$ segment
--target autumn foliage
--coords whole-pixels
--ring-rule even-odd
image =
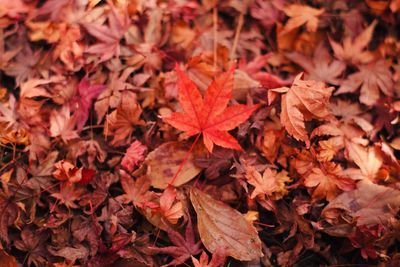
[[[399,133],[400,89],[400,0],[358,0],[354,1],[226,0],[133,1],[123,0],[0,0],[0,267],[33,266],[73,267],[140,266],[183,266],[206,267],[233,266],[400,266],[400,137]]]

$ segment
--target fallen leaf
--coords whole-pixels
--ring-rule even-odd
[[[125,194],[118,196],[117,199],[119,201],[126,204],[132,202],[135,206],[142,207],[150,198],[150,192],[148,191],[150,188],[150,181],[148,177],[142,176],[136,179],[136,181],[127,174],[122,172],[120,179],[121,184]]]
[[[104,130],[105,135],[113,135],[112,145],[120,145],[125,143],[127,138],[130,137],[135,130],[137,125],[145,125],[144,121],[140,117],[142,113],[142,109],[138,103],[133,103],[131,98],[126,97],[122,99],[120,106],[110,114],[106,118],[107,122],[106,126]]]
[[[60,109],[62,110],[53,110],[53,111],[50,116],[50,132],[52,137],[56,137],[61,136],[62,140],[65,142],[67,142],[71,140],[80,137],[75,129],[76,124],[75,117],[71,116],[69,106],[65,105]]]
[[[47,261],[46,259],[49,254],[47,251],[45,246],[48,241],[49,234],[43,229],[33,229],[32,226],[27,226],[22,229],[21,234],[21,239],[15,240],[15,245],[17,249],[27,252],[27,259],[26,261],[28,265],[34,264],[36,266],[41,266],[46,265]]]
[[[84,246],[81,244],[79,244],[74,247],[64,247],[58,250],[50,247],[49,250],[53,255],[65,258],[66,259],[73,263],[75,263],[77,259],[84,259],[88,257],[89,253],[88,249]]]
[[[160,198],[160,208],[162,216],[166,218],[171,224],[176,224],[180,218],[184,215],[182,202],[176,199],[176,189],[172,186],[168,186],[164,191]]]
[[[121,161],[121,165],[127,170],[131,172],[132,172],[135,167],[139,165],[138,164],[144,160],[144,155],[147,150],[147,147],[142,144],[138,141],[136,140],[130,145]]]
[[[10,238],[8,233],[8,229],[11,225],[15,224],[20,215],[20,209],[17,204],[8,199],[0,192],[0,239],[4,241],[4,242],[8,244],[10,242]]]
[[[195,234],[191,220],[189,220],[185,230],[185,235],[184,237],[178,232],[170,228],[167,229],[167,233],[170,239],[174,246],[151,248],[155,251],[159,253],[166,253],[174,256],[174,260],[167,264],[162,266],[171,266],[175,265],[182,264],[193,255],[198,255],[201,251],[201,242],[195,242]]]
[[[229,71],[222,74],[210,84],[203,99],[197,87],[184,73],[177,65],[176,70],[178,77],[179,101],[184,113],[178,112],[173,113],[163,118],[168,123],[180,130],[185,131],[188,136],[192,136],[198,134],[203,134],[203,141],[208,151],[212,152],[214,144],[227,148],[241,150],[240,144],[226,131],[231,130],[248,119],[251,114],[258,108],[258,105],[251,106],[243,105],[237,105],[226,108],[232,95],[233,83],[233,68]]]
[[[349,75],[347,79],[342,83],[340,87],[335,93],[337,95],[347,93],[351,93],[356,92],[360,87],[360,102],[370,106],[376,104],[380,96],[380,90],[387,96],[393,96],[394,84],[392,78],[392,74],[384,61],[380,59],[380,61],[369,63],[371,64],[363,65],[359,66],[359,71],[355,73]]]
[[[333,200],[323,209],[322,214],[328,221],[334,224],[337,224],[338,219],[345,214],[350,215],[356,223],[358,225],[372,225],[380,223],[384,223],[389,219],[395,216],[400,207],[400,191],[392,188],[375,184],[367,180],[362,180],[357,184],[357,188],[355,190],[343,193]]]
[[[145,160],[145,164],[147,165],[147,175],[149,178],[153,187],[161,189],[165,189],[172,180],[186,156],[189,150],[189,144],[182,142],[169,142],[163,144],[148,154]],[[175,180],[173,184],[176,187],[188,182],[200,173],[201,169],[194,165],[193,160],[196,155],[200,155],[202,154],[201,150],[197,150],[195,149],[191,155],[189,155],[187,160]]]
[[[374,20],[364,31],[353,40],[350,36],[346,36],[343,41],[343,45],[341,45],[331,39],[329,39],[332,48],[336,57],[341,60],[350,62],[354,64],[371,62],[373,60],[373,56],[371,52],[364,50],[370,41],[372,37],[374,29],[377,24],[377,20]]]
[[[55,198],[62,204],[69,208],[73,208],[75,209],[80,207],[75,203],[75,202],[79,200],[83,194],[84,193],[84,189],[76,186],[75,184],[69,183],[62,183],[61,185],[60,183],[60,188],[59,192],[52,193],[51,196]]]
[[[49,79],[31,79],[21,84],[20,88],[21,92],[20,93],[21,97],[31,98],[36,97],[46,97],[50,98],[52,96],[48,91],[44,85],[48,85],[52,83],[57,83],[63,81],[64,81],[65,78],[61,76],[54,76]]]
[[[209,195],[202,192],[198,189],[192,187],[190,194],[190,199],[197,214],[197,223],[200,236],[203,243],[208,250],[213,253],[219,248],[225,248],[226,254],[238,260],[249,261],[262,256],[261,245],[261,241],[255,228],[252,224],[245,220],[244,216],[236,210],[222,202],[215,200]]]
[[[337,196],[338,196],[341,190],[346,191],[352,191],[355,187],[355,181],[350,178],[344,176],[342,168],[338,165],[331,162],[324,163],[326,164],[321,164],[321,168],[313,168],[310,174],[306,176],[304,182],[305,186],[310,187],[315,187],[312,195],[313,199],[319,200],[326,198],[326,200],[331,201]]]
[[[380,224],[379,224],[369,227],[365,225],[360,226],[356,228],[356,231],[351,234],[348,238],[350,239],[352,246],[356,248],[360,248],[361,255],[366,261],[369,258],[373,259],[377,259],[379,255],[379,250],[375,245],[382,236],[384,232],[384,227]]]
[[[276,91],[286,89],[286,93],[282,96],[281,109],[281,122],[289,134],[299,141],[304,141],[308,147],[309,145],[309,138],[305,126],[305,121],[307,120],[314,119],[325,120],[332,117],[331,113],[328,107],[329,99],[334,88],[332,87],[327,88],[323,82],[307,81],[301,80],[302,74],[301,72],[295,79],[291,87],[289,88],[284,88],[272,89]]]
[[[284,55],[294,62],[302,67],[308,74],[305,78],[309,80],[321,81],[336,85],[340,84],[340,80],[338,77],[343,73],[346,68],[346,64],[338,60],[332,60],[327,48],[326,48],[322,42],[317,46],[317,47],[312,58],[310,58],[298,52],[293,52],[287,53]]]
[[[380,154],[378,154],[374,147],[369,147],[371,148],[361,146],[361,145],[354,142],[346,142],[346,146],[348,153],[348,158],[354,161],[361,170],[362,174],[370,180],[374,180],[375,177],[380,167],[382,166],[383,160]]]
[[[199,260],[192,256],[191,257],[194,267],[219,267],[224,265],[226,258],[225,254],[225,250],[223,248],[219,248],[212,255],[211,261],[209,263],[209,258],[206,252],[204,250],[202,253]]]
[[[257,170],[256,172],[255,168],[250,166],[246,171],[246,177],[248,182],[255,187],[250,197],[253,198],[260,195],[263,196],[267,195],[277,200],[280,199],[288,193],[287,188],[286,190],[285,183],[291,182],[291,179],[286,171],[279,172],[279,173],[275,170],[268,168],[265,169],[262,176]]]
[[[306,5],[296,4],[291,4],[291,5],[284,7],[283,10],[286,14],[286,15],[290,17],[288,21],[287,21],[283,30],[280,34],[282,35],[286,34],[295,29],[305,24],[308,31],[313,32],[317,30],[319,20],[318,16],[324,13],[324,9],[317,9]]]
[[[100,55],[100,62],[105,61],[110,59],[114,56],[119,56],[120,52],[120,42],[125,33],[130,25],[130,19],[126,8],[119,9],[115,7],[112,1],[106,1],[110,9],[107,15],[108,22],[108,26],[100,25],[96,23],[84,23],[83,25],[88,32],[93,36],[97,38],[100,42],[89,47],[85,52],[92,54]]]
[[[74,111],[74,115],[76,119],[77,125],[78,130],[81,130],[85,124],[89,116],[89,111],[92,105],[93,100],[97,98],[97,97],[106,87],[103,85],[91,85],[87,77],[84,77],[80,82],[78,86],[78,94],[71,102],[71,110]]]
[[[58,162],[53,166],[57,169],[53,172],[53,176],[58,180],[63,181],[67,181],[72,183],[79,182],[82,178],[82,169],[80,169],[75,166],[71,163],[67,161],[63,160],[62,160]]]
[[[0,267],[18,267],[16,258],[12,256],[11,256],[4,251],[2,250],[0,250]]]

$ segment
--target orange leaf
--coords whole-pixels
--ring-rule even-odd
[[[288,133],[298,140],[306,142],[307,146],[309,145],[309,138],[305,126],[305,121],[312,119],[326,120],[332,116],[328,107],[329,103],[329,99],[334,88],[332,87],[327,88],[323,82],[307,81],[301,80],[302,74],[301,72],[295,79],[290,89],[287,87],[287,93],[282,96],[281,109],[281,122],[286,129]],[[274,89],[272,91],[282,92],[282,88]]]
[[[164,191],[160,198],[160,209],[163,216],[172,224],[176,224],[180,218],[184,215],[182,202],[178,201],[176,201],[176,191],[174,187],[172,186],[168,186]]]
[[[290,17],[285,26],[283,31],[279,34],[285,34],[305,24],[308,31],[310,32],[314,32],[317,30],[319,19],[317,17],[324,13],[324,9],[316,9],[306,5],[293,4],[288,6],[283,9],[286,15]]]
[[[237,105],[226,108],[232,95],[233,85],[233,68],[216,78],[209,86],[205,94],[204,101],[200,92],[194,82],[190,80],[177,65],[176,70],[178,78],[179,98],[179,102],[184,112],[175,112],[164,118],[167,123],[191,136],[202,133],[204,143],[208,150],[212,152],[214,144],[227,148],[242,150],[236,139],[231,136],[227,131],[231,130],[247,120],[250,116],[258,107],[258,105],[249,106],[245,105]]]
[[[310,174],[305,177],[304,185],[308,187],[316,187],[312,194],[313,198],[318,200],[325,198],[329,201],[333,200],[340,192],[340,190],[349,191],[355,188],[355,181],[349,178],[343,176],[343,171],[341,167],[331,162],[324,163],[326,164],[321,164],[322,168],[313,168]]]
[[[264,196],[264,195],[273,196],[273,199],[280,199],[287,194],[287,191],[284,183],[292,181],[285,170],[279,173],[277,171],[270,168],[266,168],[262,176],[254,167],[251,166],[246,168],[246,177],[248,182],[255,187],[250,197],[252,199],[259,195]]]
[[[16,267],[18,266],[15,257],[11,256],[4,251],[2,250],[0,250],[0,267]]]

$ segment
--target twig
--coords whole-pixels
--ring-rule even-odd
[[[233,60],[235,56],[236,51],[238,43],[241,30],[243,26],[244,20],[244,10],[241,10],[240,15],[238,21],[238,22],[235,33],[234,40],[232,48],[230,52],[230,59]],[[248,2],[247,0],[245,4],[244,3],[246,10],[247,8],[247,2]]]

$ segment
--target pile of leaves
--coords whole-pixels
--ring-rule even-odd
[[[400,109],[400,0],[321,1],[255,0],[144,0],[0,0],[0,266],[185,266],[206,267],[229,266],[400,266],[400,161],[399,113]]]

